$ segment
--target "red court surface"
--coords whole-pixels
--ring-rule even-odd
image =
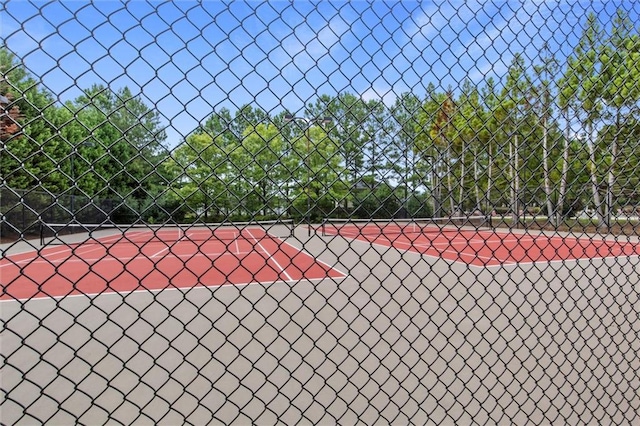
[[[346,275],[315,259],[311,256],[276,237],[269,235],[262,229],[247,229],[235,238],[198,241],[183,239],[170,242],[152,238],[143,243],[120,237],[100,238],[87,243],[47,247],[38,252],[34,251],[13,255],[0,260],[0,284],[2,288],[0,299],[25,299],[85,294],[90,295],[112,292],[126,293],[139,290],[159,290],[169,288],[187,288],[202,286],[240,285],[254,283],[294,282],[302,279],[315,280],[330,278],[342,278]]]
[[[640,245],[632,242],[607,240],[600,237],[580,237],[526,233],[518,233],[496,230],[472,230],[451,228],[437,231],[419,232],[415,233],[399,231],[392,223],[386,231],[385,226],[375,225],[375,230],[368,230],[349,225],[338,228],[327,227],[323,232],[327,235],[337,235],[374,244],[462,263],[473,266],[482,267],[532,263],[539,262],[574,261],[580,259],[590,259],[640,255]]]

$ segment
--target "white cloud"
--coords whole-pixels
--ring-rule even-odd
[[[462,43],[455,49],[454,54],[458,61],[472,65],[465,68],[469,73],[468,78],[475,82],[486,79],[486,77],[491,76],[500,77],[506,70],[513,56],[513,52],[508,47],[518,33],[522,30],[523,25],[517,17],[517,15],[514,11],[508,19],[502,19],[492,22],[484,28],[480,34],[471,37]]]
[[[340,16],[336,15],[317,31],[310,24],[306,23],[297,27],[285,37],[282,44],[286,55],[280,54],[279,62],[283,63],[293,62],[299,71],[304,72],[308,69],[316,65],[318,61],[330,56],[331,52],[336,46],[340,46],[342,37],[348,32],[349,26]]]
[[[398,92],[394,90],[391,86],[387,85],[381,85],[375,84],[366,90],[361,94],[361,98],[366,102],[373,100],[382,100],[383,104],[387,106],[392,106],[398,96]]]
[[[443,1],[438,4],[434,3],[430,4],[421,14],[407,21],[404,31],[413,46],[419,47],[431,42],[435,36],[439,36],[446,42],[453,44],[459,37],[457,31],[467,26],[471,20],[480,15],[485,5],[483,2],[469,1]]]

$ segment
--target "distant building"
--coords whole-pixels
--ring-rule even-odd
[[[20,127],[18,121],[21,117],[19,108],[15,105],[10,108],[8,108],[11,101],[8,96],[0,94],[0,140],[5,141],[20,131]]]

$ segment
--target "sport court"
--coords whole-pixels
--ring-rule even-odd
[[[520,232],[516,230],[486,229],[490,219],[484,217],[463,217],[459,218],[397,220],[325,220],[320,228],[323,236],[337,236],[404,251],[409,251],[436,258],[440,258],[477,267],[487,267],[531,264],[537,262],[552,262],[573,261],[581,259],[599,259],[640,254],[640,245],[627,241],[609,240],[601,237],[584,235],[580,237],[555,233],[547,234],[543,232]]]
[[[109,292],[155,291],[170,288],[188,288],[199,286],[243,285],[257,283],[267,285],[277,282],[295,282],[303,279],[312,280],[344,277],[344,274],[283,240],[291,234],[292,224],[273,223],[209,225],[205,226],[125,226],[44,224],[43,231],[56,230],[53,237],[40,236],[45,248],[16,254],[0,260],[3,292],[2,299],[27,299],[41,297],[61,297],[80,294],[93,295]]]
[[[279,282],[292,283],[302,280],[342,279],[345,274],[329,264],[286,241],[292,234],[293,224],[261,223],[200,226],[95,226],[96,230],[89,230],[88,225],[45,225],[46,229],[63,229],[74,236],[71,240],[61,232],[56,232],[52,238],[40,238],[45,248],[12,255],[0,260],[2,276],[3,299],[57,298],[72,295],[95,295],[107,292],[155,291],[170,288],[186,289],[198,286],[246,285],[253,283],[268,285]],[[490,267],[531,264],[537,262],[557,262],[639,255],[640,245],[625,241],[609,240],[592,236],[579,237],[540,233],[505,231],[469,226],[458,226],[452,218],[443,223],[423,219],[419,220],[327,220],[312,230],[324,237],[358,241],[399,251],[408,251],[433,258],[462,263],[472,267]],[[474,222],[467,217],[465,224]]]

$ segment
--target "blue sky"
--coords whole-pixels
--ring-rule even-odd
[[[6,2],[0,12],[0,31],[5,44],[22,59],[28,70],[63,101],[75,98],[81,89],[97,83],[107,85],[116,90],[126,85],[150,105],[155,104],[169,127],[169,145],[174,145],[213,112],[225,107],[234,110],[248,102],[274,114],[286,109],[299,112],[318,95],[348,91],[369,99],[381,99],[389,105],[403,92],[410,91],[423,96],[427,84],[432,83],[444,90],[449,86],[456,88],[467,77],[478,84],[490,77],[501,79],[515,52],[523,52],[530,59],[536,58],[545,42],[560,57],[569,53],[581,32],[580,26],[589,10],[596,12],[607,23],[618,6],[628,10],[635,23],[638,18],[635,2],[525,1],[404,1],[400,2],[366,1],[274,1],[269,3],[232,1],[127,2],[97,1],[30,2],[18,0]]]

